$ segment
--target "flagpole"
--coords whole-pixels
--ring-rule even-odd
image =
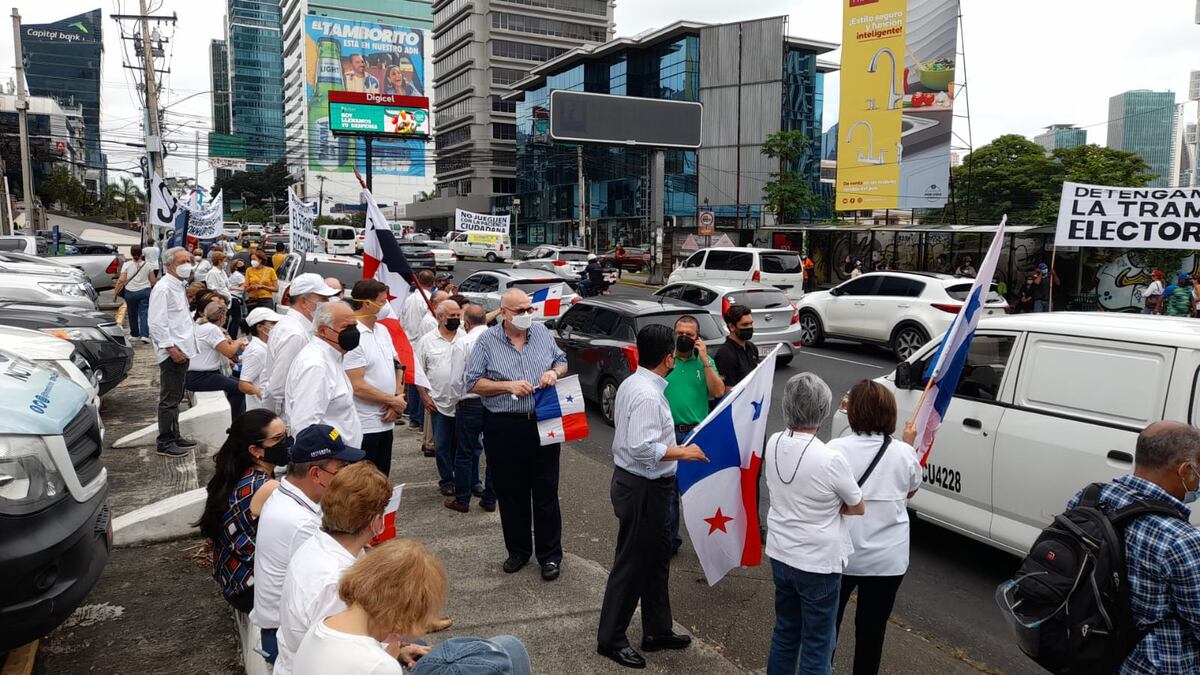
[[[1045,279],[1048,289],[1048,311],[1053,312],[1053,292],[1054,286],[1053,281],[1057,248],[1056,243],[1052,248],[1052,254],[1047,278]]]
[[[425,306],[432,316],[436,319],[437,317],[433,307],[431,307],[429,297],[419,283],[413,283],[413,285],[417,290],[421,296]],[[369,193],[371,192],[356,166],[354,169],[354,174],[363,189]]]

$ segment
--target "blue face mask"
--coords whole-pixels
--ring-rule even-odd
[[[1189,468],[1193,474],[1197,476],[1197,489],[1193,490],[1187,489],[1186,481],[1183,483],[1185,490],[1185,494],[1182,501],[1186,504],[1195,503],[1200,496],[1200,475],[1192,464],[1188,464]]]

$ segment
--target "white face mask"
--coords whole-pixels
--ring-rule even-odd
[[[255,268],[256,268],[260,267],[261,263],[258,259],[255,259],[251,260],[251,266]]]
[[[191,276],[194,268],[193,264],[189,263],[184,263],[176,266],[176,273],[179,278],[185,279]]]
[[[526,330],[531,327],[533,320],[532,314],[525,313],[527,314],[518,314],[513,316],[510,320],[513,326],[519,329]]]

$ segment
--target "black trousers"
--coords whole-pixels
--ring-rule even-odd
[[[361,443],[361,448],[365,454],[365,459],[373,464],[386,476],[390,474],[394,431],[391,429],[380,432],[364,433]]]
[[[178,364],[168,358],[159,363],[160,375],[160,392],[157,410],[158,423],[157,448],[162,449],[181,439],[178,420],[180,403],[183,399],[188,365],[188,361]]]
[[[640,601],[644,636],[660,636],[672,633],[672,618],[668,588],[671,548],[670,533],[666,518],[675,489],[674,476],[652,480],[615,468],[611,485],[611,499],[619,527],[614,562],[607,583],[600,615],[597,640],[600,646],[619,648],[629,645],[626,632],[634,611]]]
[[[511,557],[527,559],[535,555],[539,564],[562,561],[561,531],[561,514],[558,495],[559,481],[560,444],[540,446],[536,420],[487,412],[484,418],[484,447],[488,464],[492,471],[506,549]]]
[[[855,651],[853,663],[853,675],[876,675],[879,670],[887,624],[894,605],[895,598],[904,576],[855,576],[842,574],[840,600],[837,617],[837,625],[839,634],[845,608],[853,591],[857,588],[858,594],[855,616]]]

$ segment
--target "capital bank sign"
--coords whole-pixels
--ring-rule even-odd
[[[42,26],[25,27],[24,38],[28,40],[44,42],[55,42],[88,44],[96,42],[95,38],[85,32],[68,32],[61,29]]]

